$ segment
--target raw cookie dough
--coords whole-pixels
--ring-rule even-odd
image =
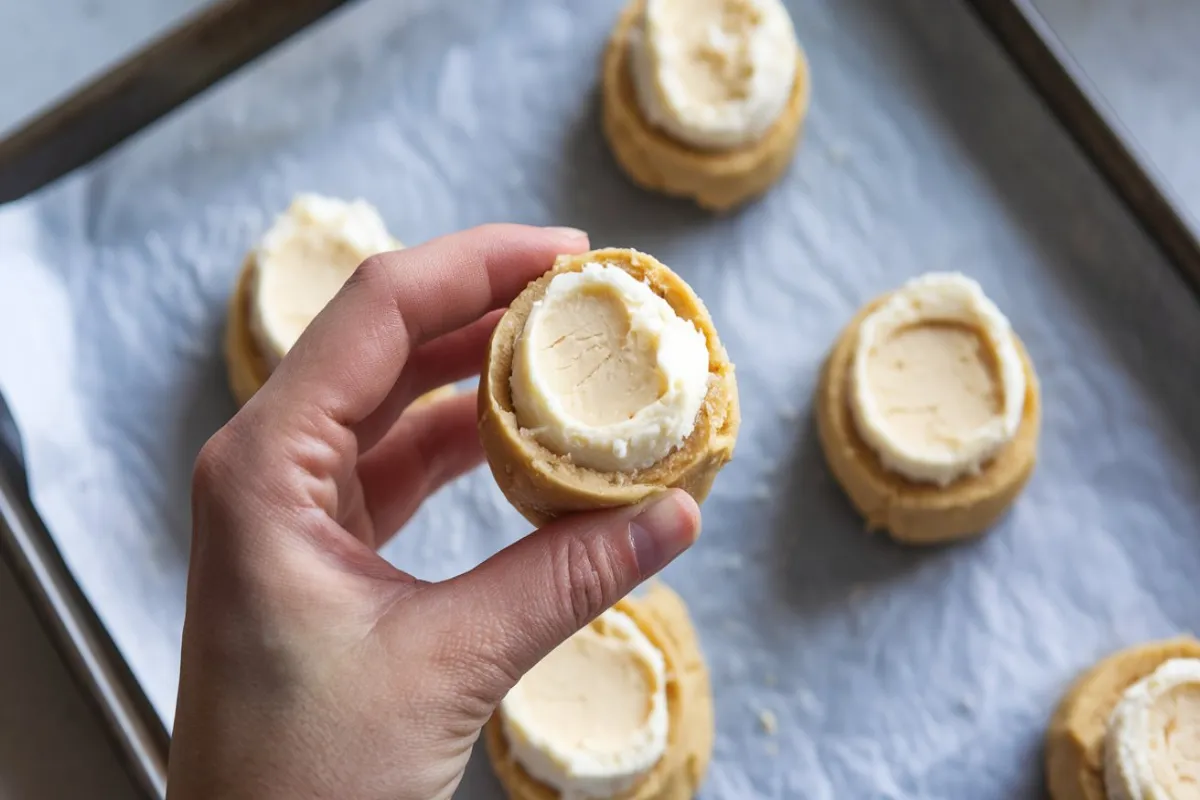
[[[654,584],[644,595],[627,597],[616,604],[614,610],[627,616],[661,654],[664,662],[667,732],[666,750],[647,774],[631,787],[611,796],[616,800],[689,800],[695,796],[707,770],[714,742],[713,706],[708,673],[694,629],[682,600],[663,584]],[[510,800],[557,800],[562,796],[559,791],[533,778],[513,755],[500,709],[489,722],[483,735],[490,762]]]
[[[687,284],[653,257],[632,250],[608,249],[558,258],[552,270],[528,286],[511,304],[493,334],[479,392],[479,430],[491,470],[507,499],[529,520],[539,526],[565,513],[634,504],[666,488],[682,488],[702,502],[721,467],[731,459],[740,419],[734,371],[705,307]]]
[[[375,210],[361,200],[352,203],[310,194],[300,194],[265,236],[259,246],[247,255],[229,304],[224,343],[229,386],[239,406],[247,403],[263,384],[297,338],[361,262],[379,251],[401,249],[403,245],[387,233]],[[455,391],[448,385],[417,399],[421,402]],[[271,273],[265,281],[260,262],[271,258]]]
[[[633,0],[622,13],[609,40],[602,67],[602,128],[617,161],[635,183],[647,189],[694,199],[700,206],[715,210],[727,209],[760,194],[781,177],[791,162],[809,103],[810,84],[808,64],[778,0],[707,0],[682,12],[708,14],[722,21],[721,26],[714,22],[690,48],[677,42],[661,51],[677,56],[667,67],[695,68],[697,74],[655,86],[649,85],[648,72],[661,66],[666,57],[647,50],[646,0]],[[776,21],[781,13],[786,20],[786,32],[795,62],[790,88],[780,104],[774,101],[771,82],[780,76],[779,35],[771,35],[739,50],[738,28],[751,19]],[[702,31],[698,25],[682,25],[667,5],[652,36],[688,36]],[[675,99],[720,97],[717,103],[694,103],[690,108],[666,98],[671,91]],[[708,85],[700,78],[716,74],[721,80]],[[730,108],[738,110],[737,125],[730,124]],[[647,106],[659,124],[648,119]]]
[[[1048,789],[1053,800],[1123,800],[1105,790],[1105,739],[1113,713],[1129,688],[1151,675],[1171,659],[1200,659],[1200,642],[1190,636],[1149,643],[1117,652],[1101,661],[1079,677],[1062,700],[1050,722],[1046,738],[1046,769]],[[1192,786],[1193,791],[1200,791],[1200,787]]]
[[[960,311],[956,308],[937,309],[937,299],[917,293],[918,302],[891,319],[896,325],[878,325],[878,312],[907,288],[929,278],[955,278],[931,274],[865,306],[841,334],[823,368],[817,392],[816,409],[819,437],[829,467],[870,528],[887,530],[896,540],[914,544],[933,544],[980,533],[995,523],[1020,493],[1034,468],[1041,413],[1038,381],[1024,347],[1004,323],[995,335],[1011,339],[1006,365],[996,365],[992,345],[973,325],[947,324],[937,319],[938,311]],[[859,347],[863,324],[873,319],[882,339],[869,349]],[[886,401],[867,407],[857,402],[864,385],[887,393]],[[1019,398],[996,397],[1001,372],[1005,374],[1004,385],[1020,391]],[[936,407],[929,403],[928,390],[936,387],[944,393]],[[868,442],[867,431],[874,434],[875,443]],[[905,312],[916,316],[904,323]],[[865,427],[864,417],[876,428]]]

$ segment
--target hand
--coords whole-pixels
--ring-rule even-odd
[[[547,271],[557,253],[586,251],[588,238],[577,231],[507,225],[482,227],[367,260],[309,328],[260,392],[204,446],[197,461],[193,489],[193,537],[180,686],[170,763],[170,799],[447,798],[454,792],[480,729],[515,681],[547,653],[693,543],[699,528],[699,510],[686,494],[674,490],[638,507],[579,515],[536,531],[465,574],[441,583],[428,583],[393,568],[375,552],[431,492],[481,461],[474,397],[462,395],[410,408],[412,400],[430,389],[478,373],[500,311],[529,281]]]

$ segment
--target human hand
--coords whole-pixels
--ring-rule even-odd
[[[193,537],[179,694],[170,761],[170,799],[373,798],[428,800],[453,794],[480,729],[513,684],[548,652],[691,545],[699,530],[699,511],[688,495],[673,490],[637,507],[577,515],[534,532],[460,577],[428,583],[393,568],[375,552],[432,491],[480,462],[475,396],[464,394],[409,408],[423,392],[478,372],[500,308],[551,265],[556,254],[587,250],[587,236],[576,231],[501,225],[481,227],[367,260],[313,323],[259,393],[205,445],[197,461],[193,489]]]

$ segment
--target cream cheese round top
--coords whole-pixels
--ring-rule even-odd
[[[1104,781],[1108,800],[1200,800],[1200,659],[1171,659],[1162,664],[1155,672],[1127,689],[1110,717],[1104,748]]]
[[[708,389],[708,351],[705,337],[691,322],[680,318],[662,297],[618,267],[589,263],[580,271],[555,275],[542,298],[534,304],[515,348],[510,386],[518,424],[548,449],[584,467],[606,471],[631,471],[651,466],[680,446],[691,433]]]
[[[314,318],[334,296],[363,260],[380,252],[397,249],[402,246],[391,237],[377,210],[362,199],[350,202],[314,194],[300,194],[264,235],[254,255],[254,272],[251,287],[250,329],[258,347],[272,368],[283,358]]]
[[[877,453],[884,467],[909,479],[944,486],[965,475],[976,474],[1017,432],[1024,412],[1026,375],[1009,322],[975,281],[956,273],[931,273],[904,284],[861,322],[851,373],[850,407],[859,436]]]
[[[629,789],[654,768],[667,749],[669,721],[666,691],[665,658],[628,615],[610,609],[551,653],[522,678],[503,700],[500,709],[502,728],[513,756],[529,775],[559,791],[564,799],[610,798]]]
[[[629,60],[638,106],[647,120],[679,141],[701,149],[731,149],[757,142],[779,117],[790,98],[798,67],[798,46],[792,22],[781,0],[647,0],[644,13],[631,32]]]

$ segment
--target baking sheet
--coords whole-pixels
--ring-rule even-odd
[[[1122,0],[1035,0],[1035,5],[1090,79],[1161,174],[1196,227],[1200,230],[1200,159],[1195,158],[1195,142],[1200,141],[1200,94],[1195,77],[1200,75],[1200,6],[1190,0],[1156,0],[1137,4]]]
[[[595,89],[600,51],[620,3],[493,0],[400,3],[366,0],[296,40],[89,169],[0,212],[0,381],[26,438],[34,497],[76,575],[168,725],[173,712],[189,530],[190,463],[204,440],[233,413],[219,350],[224,307],[245,251],[296,191],[313,190],[375,202],[396,234],[410,243],[487,220],[569,224],[590,230],[595,245],[629,245],[654,253],[681,273],[706,300],[738,369],[745,418],[737,452],[705,507],[705,535],[664,577],[691,605],[713,671],[719,728],[715,758],[703,797],[1026,797],[1039,793],[1041,729],[1067,681],[1096,657],[1121,645],[1194,627],[1200,611],[1200,419],[1198,415],[1200,308],[959,4],[809,0],[788,3],[813,66],[814,104],[797,164],[763,201],[724,218],[636,190],[620,176],[599,137]],[[1046,403],[1040,466],[1013,513],[984,540],[917,552],[866,534],[822,465],[809,401],[824,351],[859,304],[922,271],[957,268],[974,276],[1009,314],[1037,364]],[[528,530],[482,469],[437,495],[385,553],[401,567],[431,580],[461,572]],[[461,797],[500,797],[484,763],[475,758]]]

